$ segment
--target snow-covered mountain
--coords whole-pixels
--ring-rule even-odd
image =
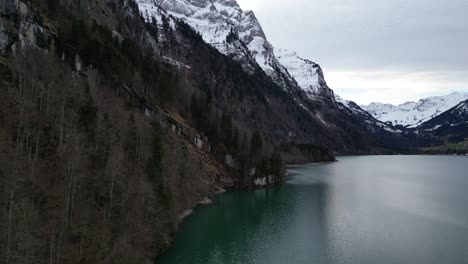
[[[310,60],[299,57],[296,52],[283,49],[276,49],[275,53],[279,61],[286,67],[288,71],[296,81],[299,86],[305,91],[310,100],[321,96],[325,96],[329,98],[334,98],[334,92],[328,86],[325,80],[323,72],[320,66],[314,62],[310,61]]]
[[[402,131],[393,127],[391,124],[385,123],[377,119],[357,104],[355,102],[343,99],[339,96],[335,94],[335,99],[339,108],[350,113],[353,116],[361,121],[365,125],[367,129],[375,130],[382,129],[388,132],[395,133],[401,133]]]
[[[150,22],[154,16],[159,24],[164,23],[162,16],[169,16],[169,21],[181,20],[197,31],[206,42],[223,54],[230,57],[239,62],[248,74],[262,70],[277,84],[287,91],[292,100],[310,115],[315,122],[314,126],[327,131],[328,135],[336,135],[335,142],[342,136],[346,137],[352,134],[353,138],[344,143],[345,145],[356,141],[365,142],[371,142],[374,146],[391,147],[408,144],[409,140],[405,138],[402,130],[378,120],[353,102],[342,100],[335,96],[333,90],[328,87],[321,67],[312,61],[298,56],[295,52],[274,48],[267,38],[260,24],[252,11],[243,11],[235,0],[137,0],[141,12]]]
[[[361,107],[367,111],[380,121],[392,123],[394,125],[401,125],[410,128],[414,128],[452,108],[461,102],[468,99],[468,93],[454,93],[444,96],[438,96],[422,99],[417,102],[409,102],[399,105],[376,103],[372,103]]]
[[[246,71],[253,71],[256,65],[260,66],[270,78],[286,90],[300,87],[305,91],[309,99],[316,99],[329,98],[333,100],[333,91],[326,85],[321,68],[317,64],[299,57],[293,52],[288,52],[284,50],[275,50],[273,46],[268,40],[253,11],[243,11],[235,0],[136,0],[144,16],[149,17],[157,16],[159,6],[174,17],[183,20],[200,33],[204,40],[224,54],[232,57],[241,63]]]
[[[416,133],[424,135],[428,135],[427,134],[453,142],[466,141],[468,137],[468,100],[466,100],[461,102],[447,111],[428,121],[424,123],[416,128]]]
[[[273,52],[273,46],[269,43],[261,26],[252,11],[243,11],[235,0],[138,0],[137,2],[144,15],[148,15],[149,17],[156,16],[157,7],[161,7],[174,17],[183,20],[200,33],[205,41],[217,49],[223,54],[233,56],[236,60],[241,61],[243,66],[248,70],[254,70],[249,62],[253,58],[264,71],[277,83],[284,87],[291,79],[285,68],[278,62]],[[227,37],[234,33],[244,45],[240,45]]]

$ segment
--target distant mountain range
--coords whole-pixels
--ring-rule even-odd
[[[340,151],[349,149],[348,145],[354,145],[353,152],[360,148],[355,146],[357,138],[364,141],[367,149],[386,148],[405,149],[430,144],[437,144],[441,140],[431,135],[423,134],[414,134],[418,127],[445,112],[468,98],[468,94],[454,93],[446,96],[432,97],[399,105],[376,103],[360,106],[353,102],[342,99],[328,86],[320,65],[308,59],[303,58],[293,51],[275,48],[269,41],[254,13],[242,10],[236,0],[137,0],[141,12],[148,21],[155,17],[162,24],[161,17],[165,14],[175,21],[180,20],[184,21],[200,34],[204,41],[225,55],[240,63],[246,73],[251,74],[260,69],[275,83],[285,91],[293,101],[307,112],[317,122],[315,126],[333,140],[326,139],[319,136],[320,143]],[[353,133],[353,139],[348,138]],[[315,140],[319,139],[316,133]]]
[[[450,142],[468,141],[468,100],[466,100],[457,104],[457,105],[417,127],[415,133],[423,135],[429,135],[436,138],[443,138]]]
[[[415,128],[427,121],[441,114],[455,106],[461,102],[468,99],[468,93],[454,93],[444,96],[435,96],[422,99],[417,102],[408,102],[398,105],[378,103],[372,103],[368,105],[362,105],[361,107],[379,120],[397,126],[401,126],[409,128]]]

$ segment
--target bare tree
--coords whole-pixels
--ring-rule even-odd
[[[12,232],[12,218],[13,204],[14,192],[13,187],[10,192],[9,201],[8,217],[7,232],[7,238],[5,254],[5,263],[8,264],[9,264],[10,256],[10,247]]]
[[[122,166],[124,159],[124,148],[120,143],[114,148],[112,149],[111,153],[106,170],[106,174],[110,177],[109,196],[109,202],[107,216],[108,221],[110,221],[112,215],[112,211],[114,198],[114,191],[116,180],[120,177],[123,172],[123,168]]]

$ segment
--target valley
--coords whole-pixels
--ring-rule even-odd
[[[399,106],[379,104],[363,106],[339,97],[328,84],[321,66],[293,51],[276,48],[269,40],[254,12],[243,10],[235,0],[99,0],[95,1],[35,0],[1,0],[0,12],[0,180],[2,220],[0,224],[2,260],[6,263],[149,263],[168,250],[179,232],[180,225],[196,206],[207,204],[218,194],[234,190],[259,189],[285,182],[288,165],[336,161],[338,155],[370,155],[424,152],[429,153],[462,154],[468,133],[468,98],[463,94],[435,97]]]

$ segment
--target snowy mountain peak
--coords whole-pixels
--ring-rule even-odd
[[[279,50],[275,55],[275,49],[268,40],[260,24],[253,11],[243,11],[235,0],[137,0],[141,11],[151,17],[155,15],[156,6],[164,9],[175,18],[183,20],[200,33],[204,40],[224,54],[230,56],[239,61],[247,72],[254,72],[256,65],[260,66],[271,79],[286,90],[302,88],[306,92],[308,99],[326,98],[334,100],[333,91],[327,87],[320,65],[299,57],[293,52],[282,53],[285,50]],[[228,37],[232,31],[239,37],[239,41],[228,41]]]
[[[291,51],[283,49],[278,49],[275,53],[278,59],[288,70],[289,74],[291,74],[297,82],[297,83],[306,93],[309,99],[314,99],[320,96],[325,96],[332,99],[334,98],[333,90],[329,89],[325,80],[321,67],[317,64],[307,59],[301,58],[295,51]]]
[[[377,103],[372,103],[362,107],[376,118],[384,122],[389,122],[395,125],[400,125],[411,128],[416,127],[429,120],[439,115],[455,106],[461,102],[468,99],[468,93],[453,93],[445,96],[435,96],[422,99],[417,102],[407,102],[403,104],[397,105]]]

